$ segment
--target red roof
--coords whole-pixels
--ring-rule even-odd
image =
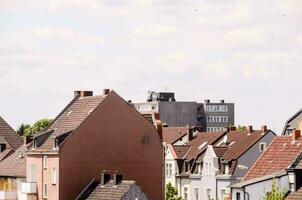
[[[189,130],[189,127],[185,126],[187,127],[163,127],[163,141],[164,141],[169,144],[173,144],[174,143],[179,139],[186,135]]]
[[[301,137],[297,140],[293,142],[293,141],[291,136],[277,136],[272,142],[263,154],[259,158],[243,179],[244,181],[259,177],[266,175],[269,175],[275,172],[279,171],[284,170],[290,166],[302,152],[302,139]]]

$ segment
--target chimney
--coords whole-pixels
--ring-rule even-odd
[[[224,100],[220,100],[220,103],[223,104],[226,102]]]
[[[190,125],[188,128],[187,136],[187,140],[190,141],[193,139],[193,133],[194,131],[192,127]]]
[[[301,134],[300,130],[293,130],[292,133],[292,141],[295,141],[299,139],[301,135]]]
[[[103,186],[106,185],[110,180],[110,178],[111,176],[109,171],[107,170],[103,170],[101,173],[100,183],[102,187]]]
[[[113,174],[113,186],[117,186],[118,185],[122,182],[123,178],[122,174],[118,171],[115,171]]]
[[[26,145],[32,141],[34,139],[32,137],[28,136],[23,136],[23,144]]]
[[[110,93],[110,89],[103,89],[103,95],[108,95]]]
[[[252,133],[253,131],[253,126],[249,125],[247,128],[248,133]]]
[[[75,97],[78,96],[80,97],[93,96],[93,91],[74,91],[74,95]]]
[[[262,128],[261,129],[263,133],[267,132],[267,127],[268,126],[264,125],[260,127]]]
[[[236,131],[237,130],[236,126],[230,126],[230,129],[228,130],[232,131]]]
[[[205,99],[207,100],[204,100],[205,105],[206,104],[210,103],[210,99]]]

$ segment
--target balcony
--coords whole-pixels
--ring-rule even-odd
[[[34,182],[25,182],[21,183],[21,193],[28,194],[36,194],[37,192],[37,184]]]
[[[0,200],[16,200],[17,198],[17,188],[15,183],[13,183],[5,181],[0,181]]]

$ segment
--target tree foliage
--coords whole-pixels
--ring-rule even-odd
[[[238,125],[237,130],[240,131],[247,130],[247,127],[246,126]]]
[[[24,136],[32,136],[42,131],[50,124],[52,120],[50,119],[44,118],[46,119],[41,119],[37,121],[32,125],[26,124],[21,124],[18,129],[17,132],[19,135]]]
[[[166,200],[182,200],[182,198],[181,197],[177,197],[178,193],[177,189],[174,187],[173,187],[171,183],[168,183],[166,186]]]
[[[285,200],[285,194],[276,183],[275,180],[274,180],[272,184],[272,188],[270,192],[264,192],[264,195],[263,200]]]

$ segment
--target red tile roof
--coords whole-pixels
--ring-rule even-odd
[[[54,138],[61,135],[74,130],[80,125],[105,98],[105,94],[100,96],[90,96],[75,98],[59,115],[52,123],[48,130],[55,130],[51,134],[44,142],[41,146],[35,149],[35,151],[49,151],[53,150],[54,144]]]
[[[210,132],[212,133],[206,132],[198,132],[195,137],[192,140],[185,144],[185,145],[189,146],[193,146],[192,147],[189,151],[185,157],[185,159],[190,160],[194,158],[195,158],[207,148],[207,146],[214,143],[221,137],[226,133],[222,132]]]
[[[26,177],[26,149],[27,151],[26,145],[22,145],[11,155],[6,158],[1,162],[0,163],[0,176],[9,177]]]
[[[191,147],[190,146],[178,145],[173,145],[173,148],[175,153],[177,157],[177,159],[183,159],[186,154]]]
[[[250,148],[256,143],[263,137],[271,131],[267,131],[264,133],[260,130],[256,130],[250,133],[246,130],[242,131],[231,131],[227,133],[227,143],[219,146],[228,146],[228,149],[222,157],[224,159],[229,161],[237,159]]]
[[[5,122],[3,118],[0,117],[0,137],[3,137],[5,140],[13,150],[15,150],[23,144],[23,140],[22,139],[13,129],[9,124]]]
[[[164,141],[169,144],[173,144],[174,143],[179,139],[186,135],[189,130],[189,127],[185,126],[186,127],[163,127],[163,141]]]
[[[271,174],[278,171],[284,170],[290,166],[302,152],[302,139],[301,137],[293,143],[293,141],[291,136],[277,136],[268,147],[265,152],[261,155],[243,179],[244,181],[263,176]]]

